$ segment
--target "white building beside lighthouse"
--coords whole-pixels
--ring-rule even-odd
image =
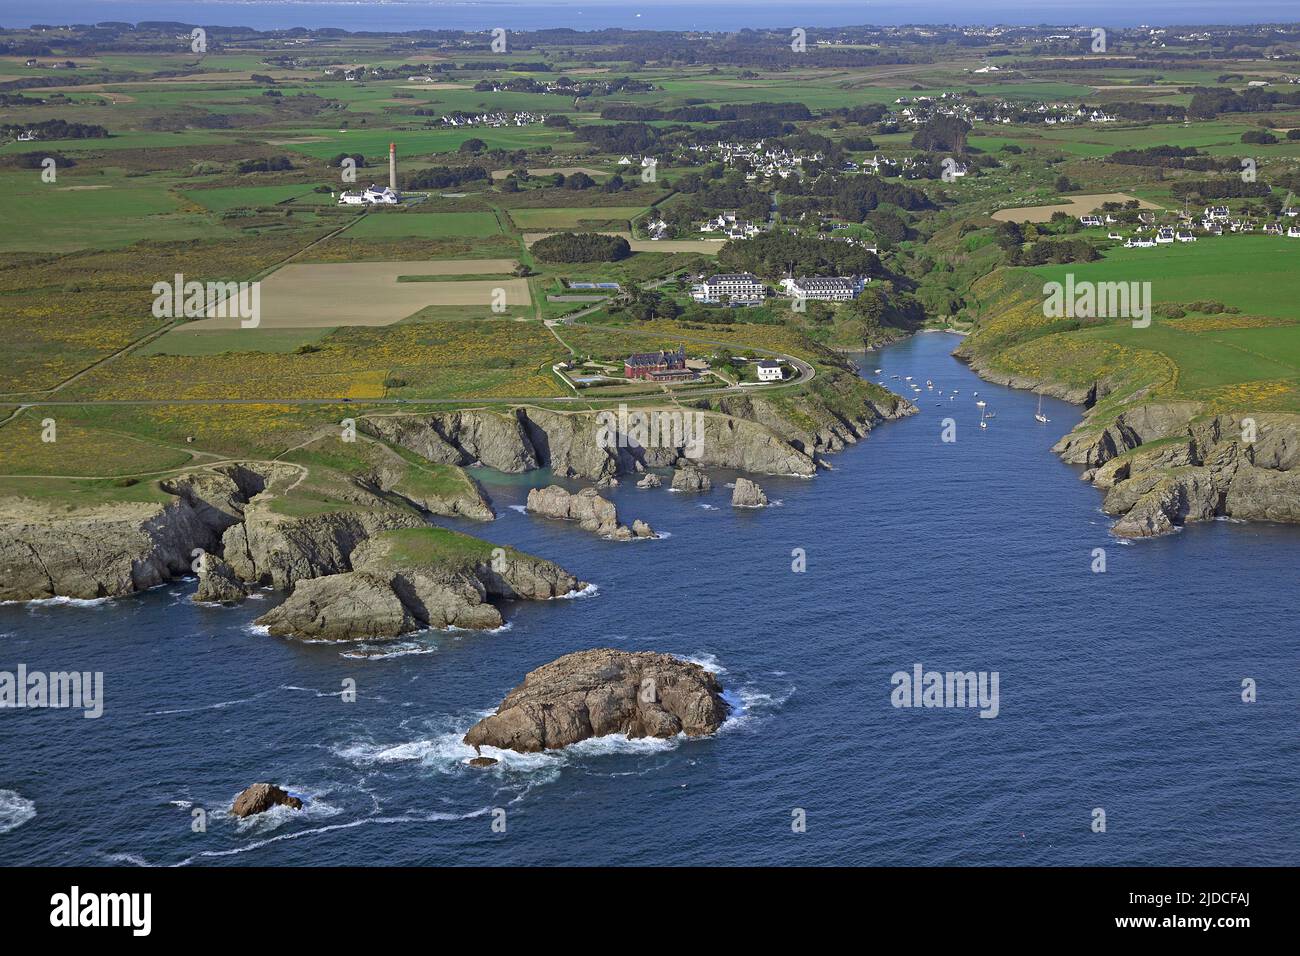
[[[395,143],[390,143],[389,166],[389,186],[381,187],[373,184],[362,192],[343,192],[339,194],[338,205],[395,205],[401,203],[401,196],[397,189],[396,172],[396,150]]]

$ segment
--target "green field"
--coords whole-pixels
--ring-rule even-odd
[[[1073,273],[1076,281],[1151,282],[1153,301],[1177,303],[1215,300],[1240,308],[1244,314],[1279,317],[1300,320],[1300,241],[1259,235],[1207,238],[1191,244],[1178,243],[1146,249],[1113,249],[1100,261],[1033,270],[1045,280],[1063,282],[1066,273]]]
[[[4,227],[0,232],[0,250],[38,249],[61,251],[90,247],[108,248],[130,244],[145,239],[182,239],[198,237],[209,227],[203,217],[181,212],[181,203],[164,182],[142,178],[128,178],[117,175],[96,176],[78,167],[58,176],[55,183],[41,182],[39,170],[0,174],[0,190],[5,194],[0,206]]]
[[[313,192],[314,184],[293,185],[255,185],[184,190],[183,195],[188,199],[214,212],[225,212],[234,208],[285,205],[333,205],[330,195]]]
[[[371,212],[348,231],[351,238],[434,238],[459,237],[484,238],[500,234],[501,228],[496,216],[489,212],[436,212],[381,210]]]
[[[624,221],[634,219],[646,211],[646,207],[622,206],[586,207],[522,209],[511,209],[508,214],[520,229],[530,230],[577,228],[584,222]]]

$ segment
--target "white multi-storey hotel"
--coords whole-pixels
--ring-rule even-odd
[[[718,274],[710,277],[692,289],[692,296],[695,301],[706,303],[720,303],[726,300],[737,302],[760,302],[766,297],[767,291],[766,286],[754,275],[750,273]]]
[[[802,277],[784,279],[781,284],[788,294],[796,298],[824,301],[852,301],[862,292],[867,280],[862,277]]]

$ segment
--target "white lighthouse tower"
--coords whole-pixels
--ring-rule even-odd
[[[390,142],[389,163],[389,187],[395,194],[397,191],[396,160],[396,148],[395,143]]]

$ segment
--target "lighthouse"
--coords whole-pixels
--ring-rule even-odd
[[[390,177],[389,187],[393,192],[397,192],[396,159],[396,148],[395,143],[390,142],[389,161],[389,179]]]

